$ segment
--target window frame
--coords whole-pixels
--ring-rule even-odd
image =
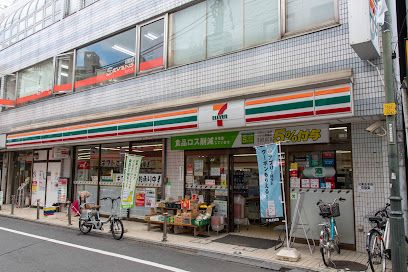
[[[164,70],[168,68],[167,61],[168,33],[169,33],[168,26],[168,22],[169,14],[167,13],[165,14],[145,22],[141,24],[136,25],[136,62],[135,62],[137,66],[135,70],[136,75],[142,75],[153,72],[158,71]],[[140,59],[141,39],[141,31],[142,27],[143,27],[161,20],[163,20],[163,66],[153,68],[148,70],[140,71]]]
[[[75,64],[76,50],[72,51],[61,54],[56,55],[53,60],[53,81],[52,92],[55,96],[55,94],[59,94],[72,93],[74,90],[75,77],[75,73],[76,69],[75,68]],[[68,67],[71,69],[72,69],[72,74],[71,83],[70,81],[71,86],[70,90],[63,91],[59,92],[55,92],[54,88],[56,87],[54,86],[58,86],[57,83],[58,72],[57,69],[57,61],[59,57],[68,57],[66,56],[70,56],[73,58],[72,61],[72,67]]]
[[[283,25],[284,28],[282,34],[282,38],[297,36],[303,35],[316,32],[317,31],[332,27],[337,25],[340,24],[339,4],[339,0],[333,0],[335,6],[334,9],[334,20],[330,20],[323,22],[311,25],[307,25],[307,26],[301,29],[293,31],[287,31],[287,10],[288,12],[287,5],[287,0],[281,0],[281,5],[283,1],[284,10],[280,17],[284,20]]]

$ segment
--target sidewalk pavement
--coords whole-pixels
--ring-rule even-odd
[[[342,271],[340,270],[326,268],[323,264],[318,246],[317,245],[312,255],[310,253],[307,245],[295,243],[294,246],[301,254],[301,259],[297,262],[289,262],[278,260],[276,254],[279,250],[273,248],[265,249],[259,249],[226,244],[212,241],[226,235],[225,233],[215,234],[209,237],[195,237],[191,234],[172,234],[170,232],[167,236],[167,242],[162,242],[162,231],[154,229],[147,231],[147,224],[145,223],[124,220],[125,234],[125,239],[130,239],[186,251],[196,254],[225,260],[253,265],[279,271],[281,267],[297,268],[314,271]],[[70,228],[78,230],[78,217],[72,217],[72,226],[68,225],[67,213],[63,212],[55,213],[54,215],[45,217],[40,210],[40,220],[36,220],[36,209],[32,208],[14,208],[14,215],[11,215],[11,205],[3,205],[0,212],[0,216],[6,216],[46,224]],[[363,264],[367,264],[367,255],[359,252],[347,250],[342,250],[341,255],[334,254],[333,260],[344,260],[357,262]],[[104,232],[108,233],[109,228],[105,228]],[[243,233],[233,233],[239,235]]]

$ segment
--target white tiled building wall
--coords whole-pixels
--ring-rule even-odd
[[[184,196],[184,151],[172,151],[171,148],[170,140],[168,140],[167,149],[166,159],[167,177],[171,184],[170,197],[173,197],[174,199],[178,199],[178,196]],[[166,194],[166,198],[168,197]]]
[[[366,242],[366,234],[371,228],[367,217],[371,215],[376,211],[384,207],[389,200],[390,190],[388,179],[388,170],[387,145],[386,137],[380,137],[368,132],[365,129],[372,123],[360,123],[351,125],[352,139],[352,150],[353,168],[355,215],[356,237],[356,247],[358,251],[364,251]],[[374,192],[359,192],[358,187],[358,183],[373,183]]]

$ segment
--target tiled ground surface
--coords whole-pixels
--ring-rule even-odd
[[[294,247],[301,253],[301,260],[295,263],[291,262],[289,263],[277,259],[275,248],[265,249],[257,249],[231,245],[214,242],[212,240],[222,237],[225,233],[213,234],[209,237],[200,237],[194,238],[192,234],[169,234],[167,245],[180,248],[180,247],[193,250],[210,252],[213,254],[221,254],[237,256],[249,258],[255,261],[268,262],[308,269],[316,271],[335,271],[337,270],[324,268],[319,251],[317,247],[311,256],[306,245],[294,243]],[[124,237],[155,243],[161,243],[162,233],[159,229],[155,230],[147,231],[147,225],[144,223],[124,221],[126,232]],[[40,218],[38,222],[55,225],[68,226],[66,213],[62,212],[45,218],[40,212]],[[343,250],[341,255],[335,255],[335,259],[342,260],[355,261],[364,264],[368,261],[365,254],[360,253],[353,251]],[[15,208],[14,217],[22,218],[28,220],[36,220],[36,210],[31,208],[22,208],[24,209]],[[266,238],[265,231],[260,229],[251,231],[250,236]],[[10,216],[10,206],[4,205],[0,212],[0,216],[5,215]],[[78,218],[74,216],[71,228],[77,228]],[[244,227],[240,232],[235,234],[244,235],[250,235]],[[276,233],[269,232],[271,238],[276,238]]]

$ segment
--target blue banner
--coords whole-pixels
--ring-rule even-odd
[[[273,219],[281,217],[284,217],[282,200],[281,179],[278,145],[274,144],[269,144],[267,145],[255,147],[256,149],[259,173],[260,202],[260,210],[261,218],[269,219]]]

